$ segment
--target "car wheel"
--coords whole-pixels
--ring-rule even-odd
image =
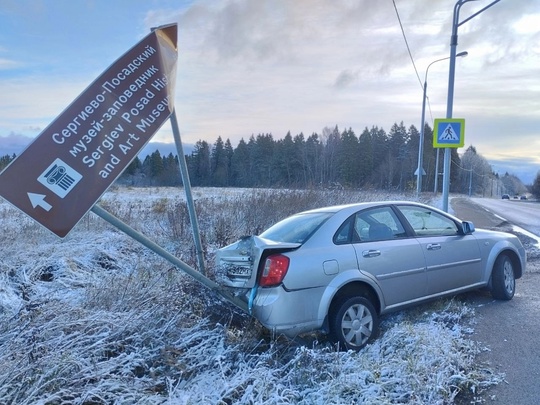
[[[330,324],[331,338],[340,345],[340,349],[349,350],[359,350],[376,337],[379,322],[377,313],[371,302],[366,298],[362,296],[357,296],[353,297],[346,297],[337,302],[330,316]]]
[[[500,255],[495,262],[492,274],[492,294],[495,299],[504,300],[510,300],[513,298],[515,291],[515,275],[512,262],[508,256],[504,255]]]

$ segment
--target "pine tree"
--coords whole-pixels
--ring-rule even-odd
[[[3,155],[5,156],[0,157],[0,171],[1,171],[11,163],[16,157],[16,156],[14,153],[11,157],[9,154]]]
[[[218,187],[222,187],[227,186],[228,172],[228,168],[229,164],[227,158],[223,142],[221,137],[219,136],[214,145],[212,150],[211,159],[211,184]]]
[[[323,146],[319,140],[319,136],[314,132],[305,142],[305,150],[304,157],[305,159],[304,166],[307,172],[307,176],[306,185],[310,186],[314,186],[322,181],[322,172],[321,159]]]
[[[402,191],[404,190],[405,182],[404,163],[408,156],[408,152],[407,145],[409,137],[402,121],[400,124],[394,123],[388,135],[388,149],[384,165],[387,174],[386,176],[385,183],[387,188],[393,188]]]
[[[142,163],[138,156],[136,156],[130,163],[126,169],[125,168],[124,174],[132,176],[136,174],[140,171],[142,167]]]
[[[232,161],[234,153],[234,150],[232,146],[231,142],[229,138],[226,138],[225,145],[224,144],[227,175],[226,183],[227,187],[232,185]]]
[[[423,185],[423,190],[434,190],[434,185],[436,173],[435,166],[437,158],[437,153],[439,153],[439,168],[441,165],[441,159],[440,150],[433,147],[433,131],[429,125],[425,123],[424,132],[423,162],[424,169],[426,172],[426,176],[424,176]]]
[[[308,180],[306,156],[306,142],[303,133],[295,135],[293,140],[294,146],[294,151],[292,163],[293,181],[293,185],[299,187],[304,187],[308,184]]]
[[[289,131],[282,140],[277,141],[275,148],[275,160],[278,172],[277,173],[278,183],[283,186],[290,187],[293,183],[293,164],[295,157],[295,146],[290,132]]]
[[[408,139],[406,146],[406,155],[403,166],[405,189],[410,191],[416,188],[416,178],[415,173],[418,167],[419,148],[420,138],[420,134],[417,128],[412,124],[407,131]],[[425,170],[426,165],[424,160],[425,150],[422,151],[423,160],[421,169]],[[423,176],[422,183],[426,176],[421,173],[419,174]],[[421,189],[425,189],[424,185]]]
[[[160,152],[157,150],[151,154],[146,157],[143,163],[143,170],[147,178],[148,183],[152,185],[158,185],[159,181],[159,177],[163,171],[163,163],[162,158]]]
[[[359,138],[358,146],[358,173],[359,177],[358,179],[360,187],[368,184],[372,176],[374,166],[373,155],[373,141],[371,137],[371,134],[367,127],[366,127],[362,133]]]
[[[386,160],[389,147],[388,137],[384,129],[373,126],[370,131],[373,155],[373,173],[371,182],[375,187],[380,189],[388,187],[387,178],[387,173],[383,164]]]
[[[209,144],[205,141],[199,140],[195,145],[195,147],[188,161],[189,161],[188,172],[189,170],[190,181],[193,186],[207,186],[211,185],[211,173],[210,150]]]
[[[253,179],[250,172],[250,166],[251,162],[249,149],[246,143],[243,138],[239,142],[231,158],[231,173],[232,185],[238,187],[248,187],[253,185],[252,180]]]
[[[339,172],[338,182],[349,187],[356,187],[359,183],[359,144],[358,139],[350,127],[349,130],[343,131],[340,144],[338,162],[338,174]]]
[[[338,181],[338,156],[340,149],[341,138],[337,125],[333,130],[329,130],[329,128],[325,128],[323,131],[324,146],[323,151],[323,168],[322,183],[325,184]]]
[[[274,181],[280,179],[276,175],[276,170],[274,170],[276,166],[275,161],[274,149],[275,143],[271,134],[259,134],[256,138],[253,148],[253,153],[252,157],[254,165],[253,166],[255,173],[257,182],[256,185],[266,187],[271,187],[274,183]]]
[[[178,159],[176,155],[170,154],[166,157],[162,157],[163,165],[164,169],[159,178],[159,184],[163,186],[179,186],[181,183],[180,173]]]

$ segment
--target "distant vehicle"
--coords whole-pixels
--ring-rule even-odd
[[[380,315],[425,301],[470,290],[488,287],[495,299],[510,300],[514,296],[516,279],[521,277],[526,265],[525,250],[517,237],[507,233],[476,229],[471,222],[460,220],[444,212],[422,204],[407,202],[372,202],[322,208],[296,214],[277,223],[258,236],[246,236],[237,242],[218,250],[216,257],[220,283],[234,289],[236,294],[247,303],[251,313],[268,329],[292,337],[302,333],[319,330],[326,332],[343,349],[358,350],[374,339],[377,333]]]
[[[507,194],[503,194],[502,197],[502,199],[510,199],[510,196]]]
[[[527,196],[523,195],[520,197],[520,200],[527,200]]]

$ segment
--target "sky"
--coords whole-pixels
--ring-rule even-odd
[[[290,134],[322,134],[326,128],[352,129],[359,136],[366,127],[378,126],[388,131],[395,122],[420,128],[424,81],[427,85],[428,104],[425,121],[433,128],[433,118],[446,118],[449,60],[433,61],[449,57],[454,0],[125,0],[0,0],[0,155],[19,153],[112,63],[150,32],[151,27],[178,22],[178,62],[175,105],[182,142],[189,146],[202,139],[213,144],[219,136],[236,146],[240,139],[248,140],[251,135],[271,133],[276,140]],[[467,51],[469,56],[457,58],[452,117],[465,119],[465,148],[472,144],[497,172],[514,174],[527,184],[532,183],[540,167],[540,0],[501,0],[465,23],[467,18],[490,4],[493,0],[475,0],[464,3],[460,9],[457,52]],[[152,140],[156,145],[174,143],[170,125],[165,124]]]

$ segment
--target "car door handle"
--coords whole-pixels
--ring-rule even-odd
[[[441,245],[437,243],[435,244],[427,244],[427,250],[439,250],[441,249]]]
[[[362,256],[366,258],[372,257],[376,257],[381,255],[381,252],[378,250],[366,250],[362,252]]]

